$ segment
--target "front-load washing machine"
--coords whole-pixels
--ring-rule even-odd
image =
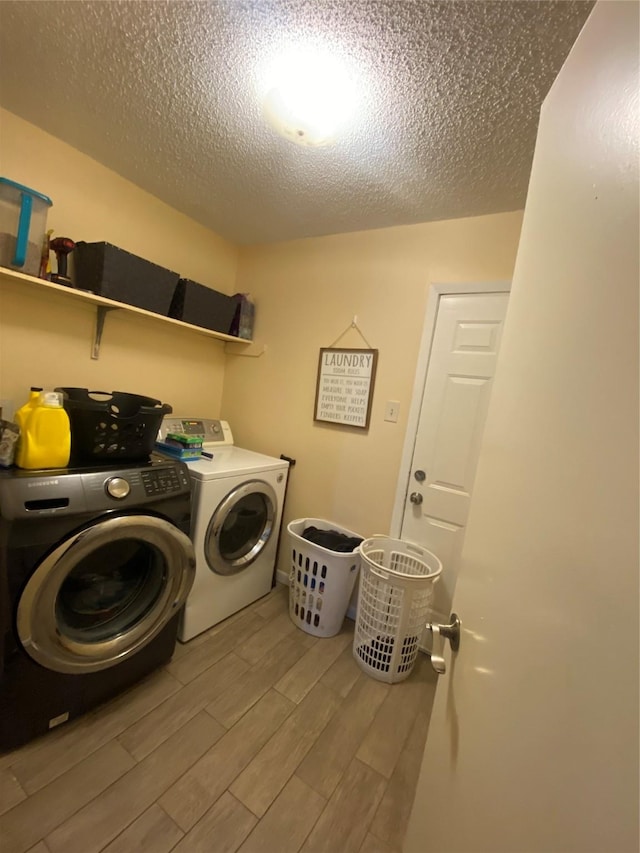
[[[117,694],[168,660],[175,647],[179,615],[195,575],[195,553],[190,538],[190,480],[184,464],[159,457],[142,464],[104,468],[22,471],[15,469],[0,472],[0,750],[9,750]]]
[[[220,420],[177,418],[170,416],[163,419],[159,437],[164,442],[169,432],[203,437],[203,455],[198,461],[187,461],[193,489],[191,536],[196,554],[196,576],[182,615],[178,636],[181,641],[187,641],[268,593],[271,589],[288,471],[289,462],[235,446],[228,423]]]

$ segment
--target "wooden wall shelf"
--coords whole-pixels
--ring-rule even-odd
[[[243,345],[250,345],[252,341],[200,327],[133,306],[102,297],[98,295],[51,282],[6,268],[0,266],[0,284],[11,282],[59,295],[63,298],[79,301],[96,306],[96,326],[91,358],[99,359],[100,347],[106,314],[114,310],[120,310],[149,318],[154,321],[179,327],[222,342]]]

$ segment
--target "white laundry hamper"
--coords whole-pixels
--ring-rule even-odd
[[[350,552],[336,552],[309,541],[301,535],[307,527],[313,526],[321,530],[333,531],[362,540],[360,535],[323,519],[305,518],[291,521],[287,527],[291,546],[291,565],[289,579],[289,610],[292,621],[305,632],[318,637],[332,637],[341,630],[356,580],[360,563],[360,556],[357,548]]]
[[[383,536],[374,536],[363,541],[358,549],[361,555],[360,582],[353,648],[354,657],[361,669],[376,679],[390,683],[401,681],[409,676],[417,658],[419,643],[429,615],[433,596],[433,589],[442,571],[442,563],[433,553],[416,544]]]

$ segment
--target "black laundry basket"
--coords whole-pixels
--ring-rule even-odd
[[[146,460],[152,452],[158,431],[163,417],[173,411],[171,406],[153,398],[122,392],[89,391],[85,388],[57,388],[63,395],[63,405],[69,416],[71,431],[71,463],[83,465],[108,461],[134,462]]]

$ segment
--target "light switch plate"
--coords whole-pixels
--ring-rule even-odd
[[[400,404],[399,401],[387,401],[386,405],[385,410],[384,420],[390,422],[396,423],[398,421],[399,407]]]

